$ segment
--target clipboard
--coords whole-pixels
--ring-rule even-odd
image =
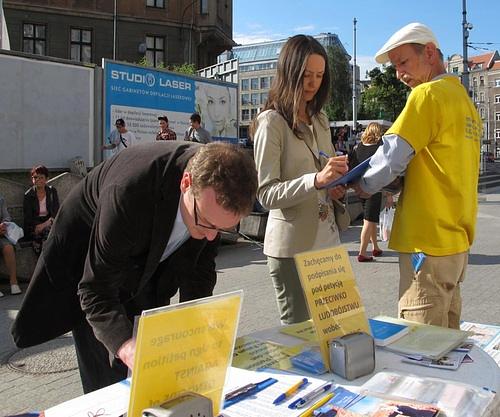
[[[334,187],[338,185],[344,185],[352,183],[363,175],[365,171],[369,168],[369,165],[371,158],[370,156],[369,158],[365,160],[344,175],[329,183],[320,189],[326,189]]]

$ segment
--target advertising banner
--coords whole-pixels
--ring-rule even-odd
[[[128,131],[132,132],[134,139],[130,145],[154,141],[159,130],[158,116],[167,116],[169,127],[177,134],[177,140],[183,140],[185,132],[189,127],[189,116],[195,112],[201,114],[202,126],[210,132],[212,139],[238,143],[237,114],[237,84],[223,82],[130,64],[107,60],[103,60],[104,76],[104,128],[103,145],[109,144],[115,128],[115,121],[120,118],[124,120]],[[105,157],[111,157],[112,151],[107,151]]]

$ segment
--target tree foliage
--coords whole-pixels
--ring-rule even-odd
[[[370,87],[363,92],[361,99],[361,105],[358,115],[359,119],[384,119],[394,121],[404,107],[410,89],[397,79],[394,66],[388,66],[381,69],[377,68],[372,69],[368,74],[371,81]]]
[[[162,69],[166,69],[175,72],[188,75],[196,75],[196,66],[191,63],[182,63],[184,64],[165,66],[164,62],[160,62],[155,68]],[[153,63],[152,63],[144,56],[139,60],[138,64],[142,66],[149,67],[154,67]]]
[[[351,83],[350,65],[348,58],[339,46],[328,46],[327,51],[330,69],[330,98],[324,109],[330,120],[347,120],[352,112],[351,107],[352,88]]]

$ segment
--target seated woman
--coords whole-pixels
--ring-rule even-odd
[[[47,238],[53,222],[59,208],[59,201],[57,192],[55,188],[47,185],[49,174],[48,169],[42,165],[34,167],[31,171],[31,175],[33,186],[25,193],[24,200],[24,228],[25,238],[33,240],[33,248],[37,256],[41,252],[43,243]]]
[[[10,222],[11,218],[7,208],[6,203],[2,196],[0,196],[0,252],[2,252],[7,271],[9,275],[9,279],[11,287],[11,295],[20,294],[21,290],[17,281],[15,251],[13,245],[6,237],[7,231],[7,226],[5,222]],[[3,297],[4,294],[0,291],[0,297]]]

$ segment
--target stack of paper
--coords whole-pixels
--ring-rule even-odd
[[[473,333],[465,331],[430,325],[399,319],[383,316],[379,316],[374,319],[409,326],[409,333],[394,342],[383,347],[386,349],[399,354],[417,356],[433,359],[439,359],[449,352],[463,343]]]

